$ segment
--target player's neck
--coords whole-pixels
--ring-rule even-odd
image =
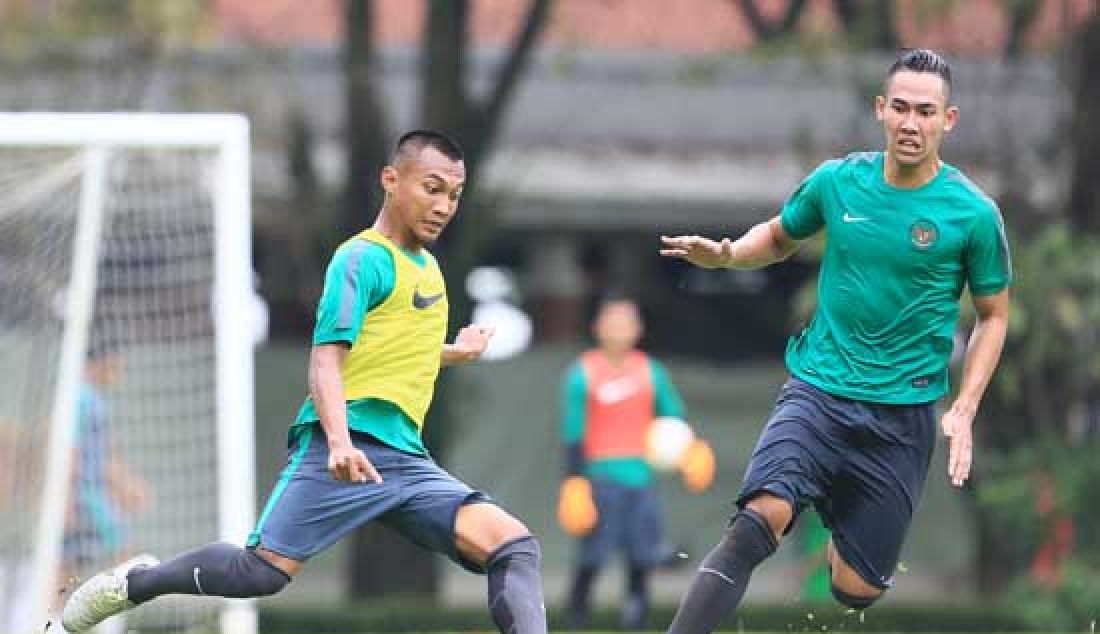
[[[377,231],[397,246],[411,253],[418,253],[423,245],[416,237],[414,233],[409,229],[391,221],[387,208],[383,207],[378,216],[372,228]]]
[[[903,165],[888,154],[883,166],[884,172],[883,176],[886,183],[894,187],[906,189],[915,189],[927,184],[935,178],[941,168],[941,162],[938,154],[933,154],[917,165]]]
[[[625,362],[631,351],[632,350],[618,350],[614,351],[606,349],[601,349],[601,352],[610,365],[615,366],[622,366]]]

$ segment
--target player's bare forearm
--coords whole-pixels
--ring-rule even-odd
[[[977,409],[1000,358],[1007,332],[1009,312],[1009,294],[1006,290],[990,296],[974,298],[974,304],[978,314],[977,321],[969,339],[959,393],[953,406],[965,409],[972,415]]]
[[[730,245],[730,256],[725,268],[744,269],[758,269],[786,259],[797,250],[799,243],[788,235],[783,229],[778,217],[772,219],[754,226],[740,238]]]
[[[720,242],[697,236],[662,236],[660,255],[680,258],[702,268],[713,269],[718,268],[757,269],[787,258],[797,250],[798,243],[785,232],[777,217],[766,222],[757,224],[735,241],[724,237]]]
[[[473,361],[477,357],[466,351],[460,350],[453,344],[444,344],[441,354],[441,366],[447,367],[461,364]]]
[[[330,449],[336,446],[347,447],[352,444],[348,427],[345,397],[341,369],[349,349],[342,343],[315,345],[311,351],[309,367],[309,391],[328,442]]]

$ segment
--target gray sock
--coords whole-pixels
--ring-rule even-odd
[[[622,629],[629,631],[638,631],[646,629],[646,623],[649,611],[649,582],[650,568],[641,566],[631,566],[628,573],[628,583],[626,595],[621,612],[620,623]]]
[[[704,559],[668,630],[669,634],[700,634],[712,632],[726,616],[733,612],[743,597],[753,569],[776,550],[777,542],[766,520],[751,509],[743,509],[735,517],[722,540]]]
[[[128,597],[132,602],[139,604],[161,595],[172,594],[201,595],[236,598],[250,598],[275,594],[289,583],[290,577],[252,551],[227,543],[211,543],[180,555],[156,566],[136,568],[128,574]]]
[[[532,536],[527,536],[505,543],[490,556],[487,563],[490,614],[502,634],[546,634],[547,627],[540,575],[541,552],[537,540]]]

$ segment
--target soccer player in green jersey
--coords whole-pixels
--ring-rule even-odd
[[[940,159],[941,140],[958,120],[958,109],[950,103],[951,78],[948,63],[934,51],[916,49],[903,51],[887,73],[884,95],[875,98],[875,112],[885,131],[885,151],[856,153],[823,163],[793,192],[778,216],[756,226],[738,239],[715,241],[696,236],[663,237],[661,253],[706,268],[758,268],[785,259],[797,250],[800,241],[823,231],[827,237],[818,284],[818,307],[809,325],[789,342],[785,358],[790,374],[752,456],[737,501],[738,510],[721,540],[704,560],[668,631],[677,634],[711,632],[740,602],[753,569],[772,553],[800,510],[813,503],[832,532],[828,553],[833,594],[840,603],[860,610],[869,606],[891,585],[900,550],[924,484],[935,441],[934,402],[948,393],[947,370],[962,292],[967,289],[977,315],[957,396],[940,421],[949,442],[947,475],[954,486],[962,486],[969,475],[972,453],[972,420],[1001,354],[1008,319],[1011,266],[1002,220],[996,204],[958,170]]]
[[[309,392],[290,431],[290,457],[245,547],[224,543],[207,544],[162,563],[146,554],[92,578],[74,592],[64,608],[63,623],[68,632],[82,632],[108,617],[165,594],[181,594],[244,598],[271,595],[284,588],[309,559],[363,523],[378,520],[425,548],[445,555],[471,571],[487,575],[490,613],[499,630],[511,634],[545,634],[546,626],[540,577],[540,544],[520,521],[437,465],[424,447],[421,432],[440,366],[472,361],[483,353],[493,332],[476,326],[463,327],[452,344],[444,344],[449,308],[442,273],[428,249],[455,215],[466,178],[461,149],[450,138],[428,129],[403,134],[380,178],[386,197],[374,225],[338,247],[328,268],[318,309],[309,366]]]

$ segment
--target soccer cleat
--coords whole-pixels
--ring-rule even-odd
[[[78,633],[86,631],[102,621],[114,615],[133,608],[135,604],[128,599],[127,588],[127,574],[135,568],[158,565],[160,561],[151,555],[144,554],[133,558],[108,571],[97,574],[80,586],[68,599],[63,609],[62,624],[66,632]]]

